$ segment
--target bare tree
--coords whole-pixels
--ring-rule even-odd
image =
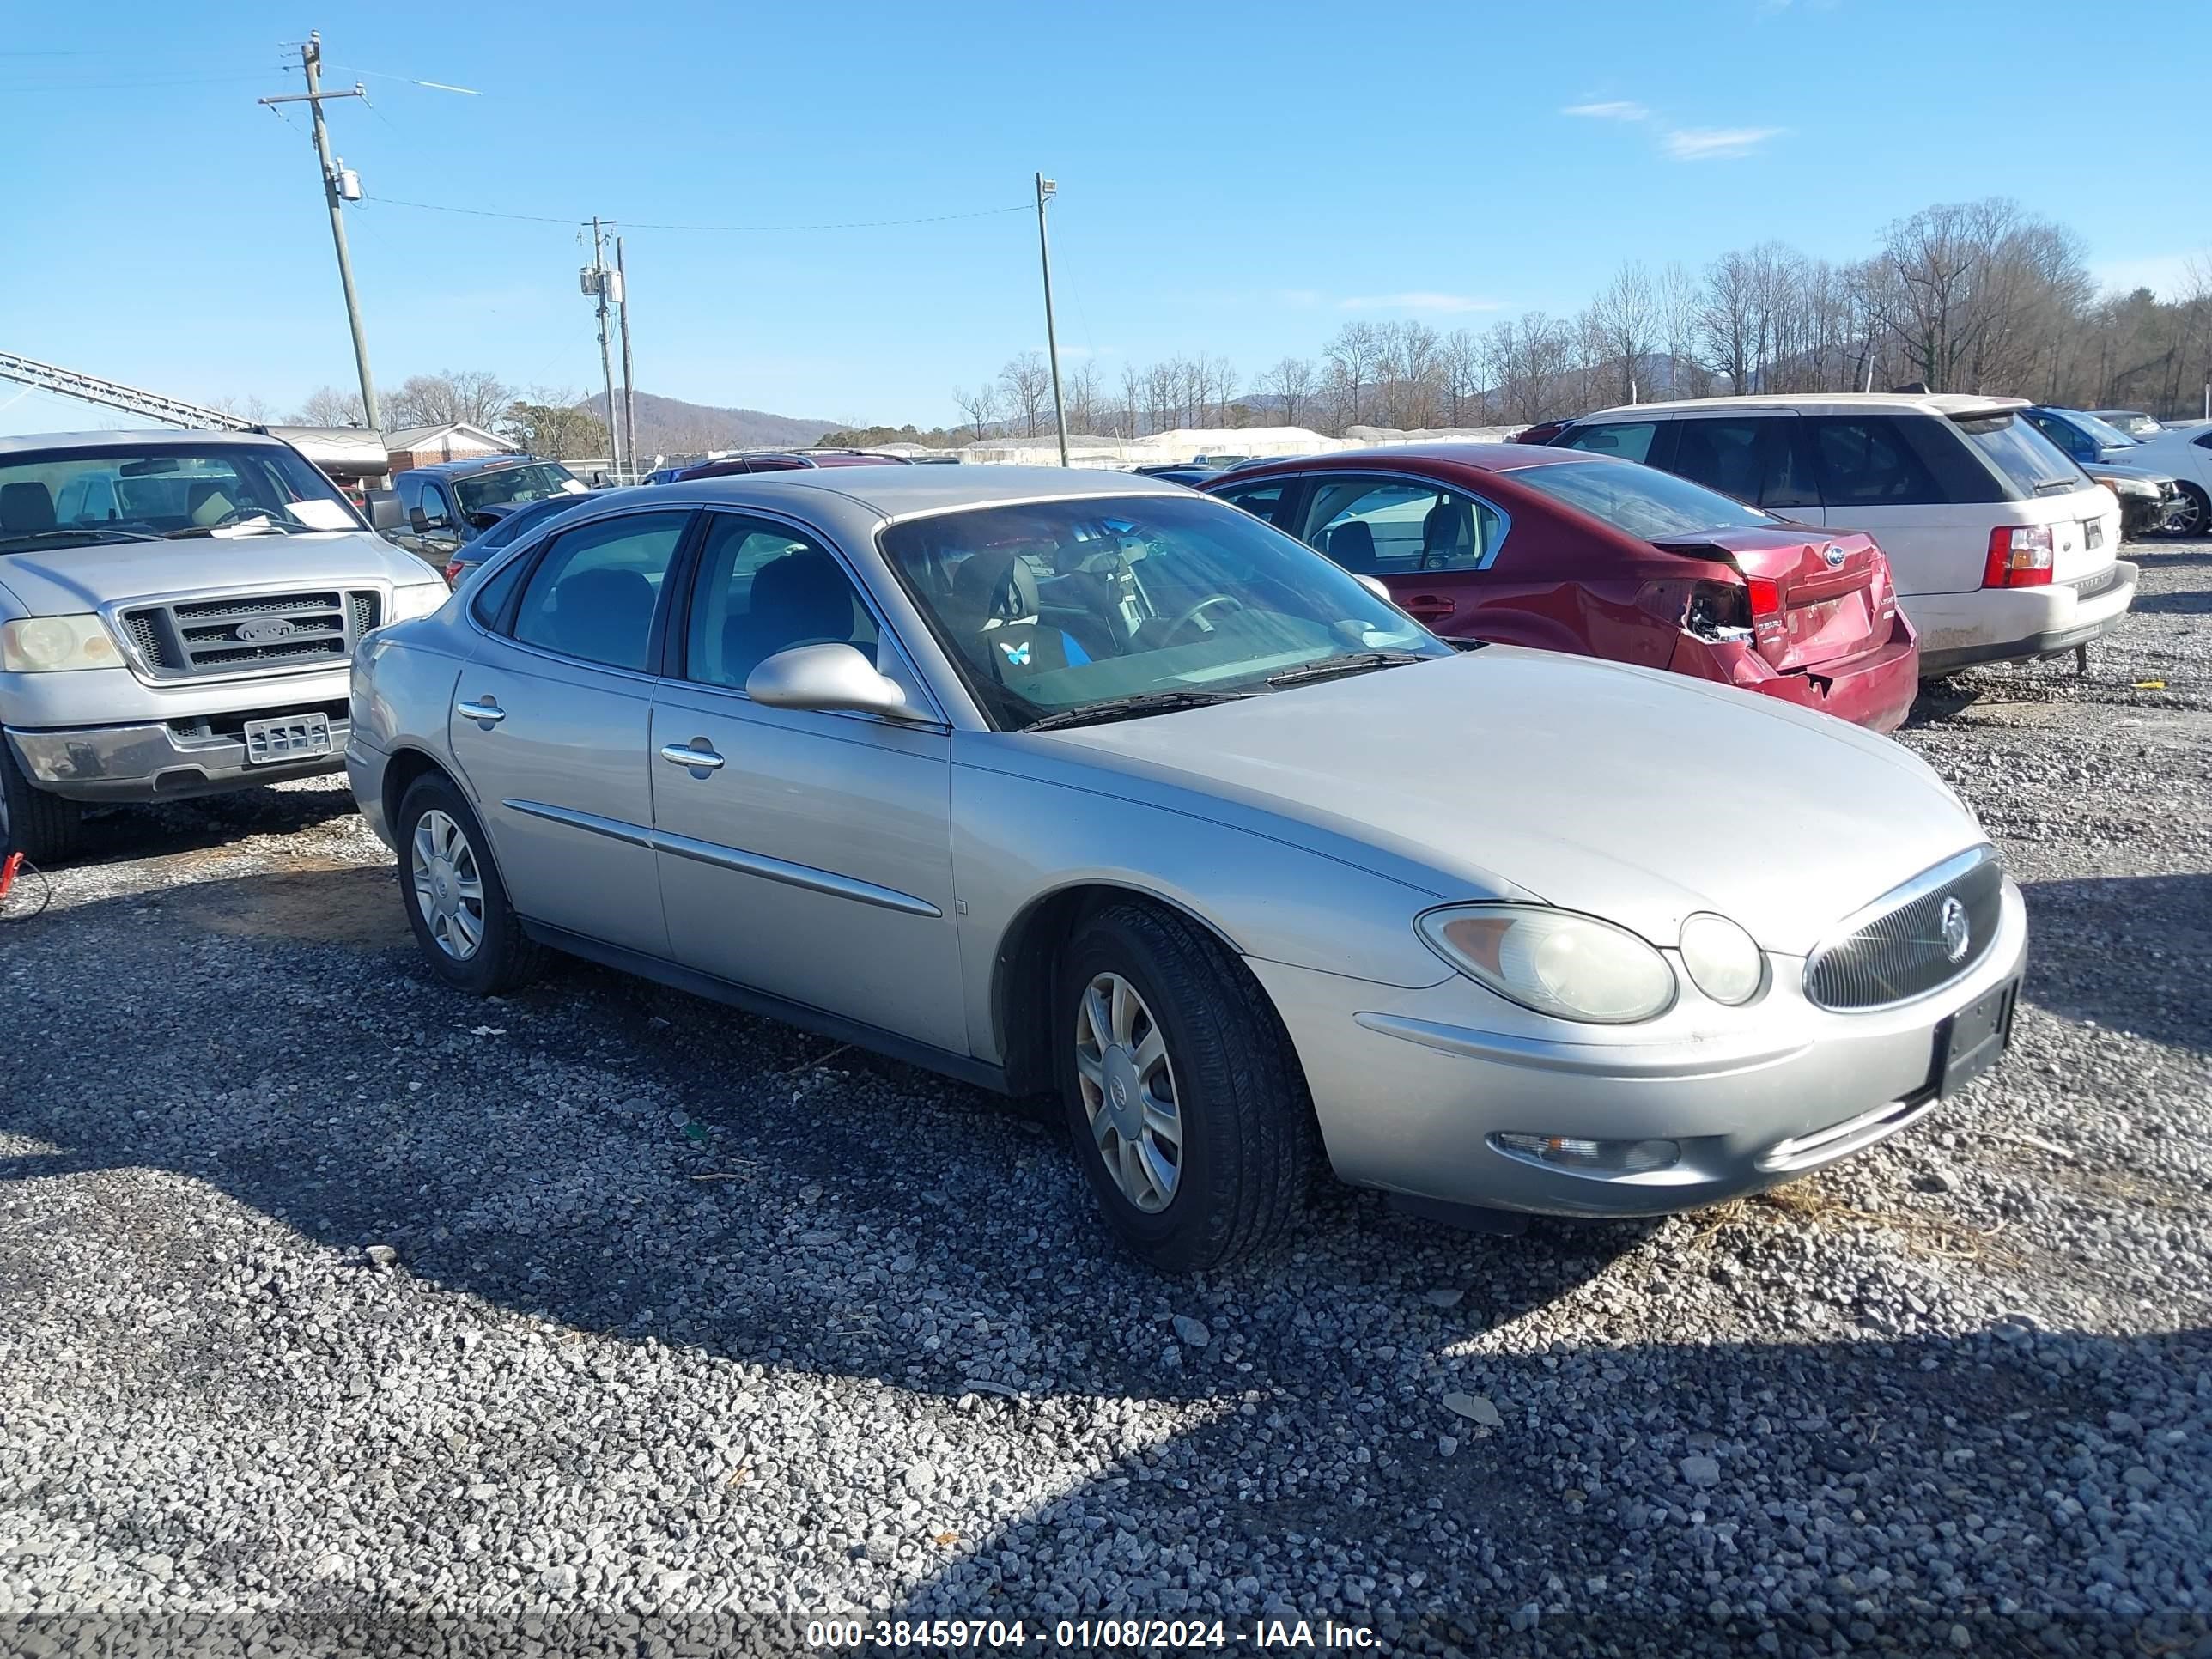
[[[1633,403],[1640,399],[1644,361],[1658,344],[1660,331],[1658,304],[1649,270],[1639,262],[1632,261],[1623,264],[1594,304],[1597,337],[1606,356],[1618,361],[1617,401]]]
[[[1124,363],[1121,382],[1121,408],[1117,421],[1117,436],[1133,439],[1142,434],[1143,383],[1135,363]]]
[[[489,428],[514,400],[514,392],[489,371],[448,371],[410,376],[385,400],[380,411],[387,427],[438,426],[464,422]]]
[[[1316,391],[1316,375],[1311,361],[1287,355],[1260,376],[1259,391],[1277,399],[1280,425],[1298,426]]]
[[[985,438],[988,427],[998,416],[1000,407],[998,388],[986,381],[971,389],[956,386],[952,393],[954,404],[962,412],[973,434],[974,441],[980,443]]]
[[[1096,436],[1098,428],[1098,414],[1103,390],[1103,380],[1095,362],[1086,357],[1066,377],[1064,389],[1065,404],[1071,433]]]
[[[241,420],[264,424],[275,420],[274,409],[259,394],[227,394],[210,398],[209,406]]]
[[[1052,379],[1049,367],[1041,353],[1032,350],[1011,358],[1000,369],[998,379],[1010,417],[1018,420],[1024,437],[1034,438],[1039,435],[1052,398]]]
[[[326,385],[310,393],[293,416],[294,424],[332,427],[365,424],[363,405],[357,392],[345,392]]]
[[[1374,325],[1361,322],[1344,325],[1325,349],[1329,368],[1329,386],[1336,409],[1334,423],[1339,434],[1347,427],[1365,422],[1370,396],[1380,353],[1380,344]]]
[[[1473,332],[1462,327],[1444,337],[1440,350],[1440,366],[1446,423],[1455,428],[1472,424],[1481,413],[1483,356],[1481,345]]]

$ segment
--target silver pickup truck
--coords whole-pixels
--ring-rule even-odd
[[[84,804],[144,802],[204,794],[339,769],[344,764],[349,665],[361,637],[374,628],[436,611],[449,592],[436,573],[376,535],[337,488],[287,443],[247,434],[144,431],[0,438],[0,845],[45,864],[70,855]]]

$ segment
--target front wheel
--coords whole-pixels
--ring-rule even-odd
[[[4,734],[0,734],[0,859],[18,851],[36,866],[55,865],[72,855],[78,843],[82,812],[78,803],[40,791],[22,771]]]
[[[504,890],[481,823],[458,788],[442,775],[430,774],[412,783],[403,799],[395,825],[403,901],[419,947],[432,970],[449,985],[481,995],[500,994],[527,982],[542,967],[544,949],[527,938]]]
[[[1132,902],[1101,909],[1081,924],[1060,960],[1052,1036],[1070,1133],[1109,1224],[1131,1249],[1162,1271],[1182,1272],[1215,1267],[1261,1253],[1279,1243],[1293,1224],[1311,1175],[1316,1139],[1304,1079],[1277,1014],[1243,966],[1200,927],[1176,913]]]
[[[2168,536],[2177,538],[2193,538],[2204,535],[2212,522],[2212,500],[2203,489],[2192,483],[2183,481],[2179,483],[2179,495],[2167,517],[2164,531]]]

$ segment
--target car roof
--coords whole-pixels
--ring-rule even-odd
[[[437,462],[403,470],[406,471],[453,477],[518,465],[546,464],[542,458],[525,455],[503,455]]]
[[[1029,501],[1152,495],[1180,501],[1190,499],[1190,491],[1172,482],[1101,470],[1009,465],[847,467],[727,476],[655,487],[655,499],[709,501],[786,501],[797,507],[805,497],[836,495],[887,519],[958,508]]]
[[[1957,393],[1823,392],[1805,394],[1729,396],[1620,405],[1594,411],[1575,422],[1727,410],[1771,410],[1808,413],[1848,413],[1881,410],[1936,414],[1952,416],[2014,411],[2030,405],[2022,398]]]
[[[135,429],[39,434],[0,437],[0,457],[49,449],[138,451],[153,443],[167,447],[213,447],[241,444],[290,447],[281,440],[256,433],[198,429],[140,428]]]
[[[1243,479],[1263,474],[1278,466],[1291,470],[1410,463],[1463,466],[1496,473],[1529,467],[1594,461],[1609,462],[1618,459],[1583,451],[1506,442],[1436,441],[1427,442],[1369,447],[1292,458],[1232,469],[1219,476]]]

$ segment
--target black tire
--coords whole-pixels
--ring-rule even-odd
[[[2185,480],[2179,483],[2181,501],[2178,502],[2176,514],[2169,517],[2166,534],[2175,538],[2195,538],[2212,534],[2212,498],[2197,484]],[[2176,522],[2183,514],[2187,515],[2187,523]]]
[[[459,789],[442,774],[429,773],[418,779],[406,790],[392,829],[398,847],[401,900],[420,949],[431,970],[447,984],[483,997],[501,994],[524,986],[543,969],[548,952],[526,934],[507,898],[483,826]],[[431,811],[441,812],[456,824],[466,840],[481,880],[483,936],[471,955],[459,958],[436,942],[412,879],[412,849],[419,823]]]
[[[21,852],[32,864],[46,867],[63,862],[75,854],[80,837],[82,810],[77,802],[55,796],[36,787],[21,769],[6,738],[0,734],[0,859],[13,852]]]
[[[1110,1226],[1131,1250],[1162,1272],[1183,1273],[1219,1267],[1262,1254],[1284,1241],[1301,1210],[1316,1165],[1318,1136],[1303,1073],[1276,1012],[1250,974],[1206,930],[1172,911],[1132,901],[1102,908],[1083,921],[1060,956],[1050,1028],[1056,1079],[1076,1152]],[[1182,1151],[1173,1196],[1156,1212],[1140,1208],[1118,1185],[1095,1138],[1079,1075],[1075,1036],[1085,992],[1102,974],[1118,975],[1135,988],[1164,1040],[1182,1127]]]

